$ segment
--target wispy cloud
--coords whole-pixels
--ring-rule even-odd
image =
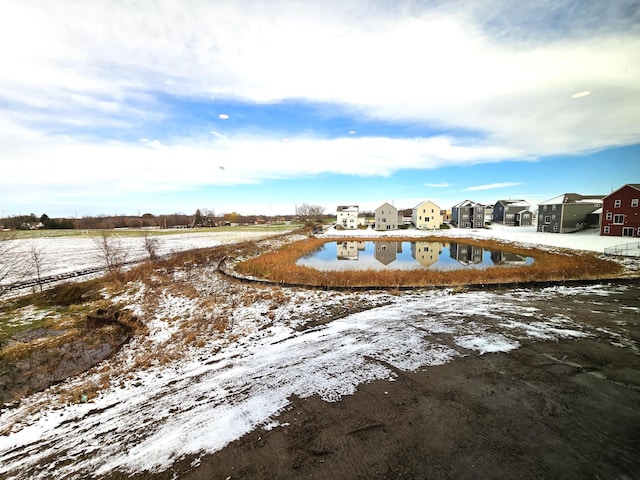
[[[425,186],[433,188],[444,188],[450,186],[450,184],[446,182],[443,182],[439,183],[425,183]]]
[[[504,182],[500,183],[496,183],[480,185],[466,188],[461,191],[477,191],[497,189],[509,187],[514,186],[522,185],[525,183],[519,182]]]

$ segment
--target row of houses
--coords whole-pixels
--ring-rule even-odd
[[[540,203],[536,212],[525,200],[500,200],[493,205],[487,205],[469,200],[465,200],[453,206],[450,211],[442,209],[431,201],[424,201],[412,209],[410,218],[405,212],[386,202],[375,210],[373,228],[378,231],[393,230],[409,225],[421,230],[431,230],[439,228],[445,222],[460,228],[482,228],[491,223],[513,226],[531,226],[535,223],[539,232],[568,233],[588,228],[600,228],[600,235],[609,236],[640,237],[640,184],[626,184],[608,195],[583,195],[575,193],[566,193]],[[357,205],[338,206],[336,224],[346,229],[354,229],[367,226],[367,219],[360,213]]]

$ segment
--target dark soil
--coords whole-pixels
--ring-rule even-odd
[[[256,430],[216,453],[202,458],[190,457],[176,463],[172,469],[163,473],[133,475],[139,479],[343,479],[640,479],[640,389],[640,320],[633,309],[621,316],[618,327],[584,319],[601,333],[577,340],[526,342],[513,352],[465,356],[445,365],[408,373],[392,368],[398,377],[395,382],[381,381],[361,386],[356,394],[334,403],[327,403],[318,397],[292,398],[290,407],[277,419],[281,426],[268,431]],[[615,327],[624,332],[626,345],[617,344]],[[626,295],[636,305],[638,289],[631,289]],[[584,304],[576,306],[588,312],[591,306]],[[126,478],[115,472],[110,478]],[[625,298],[614,301],[627,305]]]
[[[69,377],[80,374],[113,355],[130,338],[131,328],[125,324],[120,323],[109,316],[103,317],[89,317],[85,323],[75,328],[71,339],[60,343],[52,342],[44,348],[38,341],[45,341],[61,337],[67,332],[63,330],[55,330],[42,328],[24,331],[13,337],[9,343],[22,343],[25,347],[25,353],[16,357],[0,354],[0,405],[18,401],[24,397],[53,385]]]

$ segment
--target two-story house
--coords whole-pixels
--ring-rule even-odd
[[[627,184],[603,198],[601,229],[600,233],[604,236],[640,237],[640,184]]]
[[[345,205],[337,207],[337,217],[336,224],[346,229],[357,229],[358,225],[359,207],[356,205]]]
[[[485,224],[485,206],[481,204],[467,200],[466,200],[457,204],[452,207],[451,222],[453,225],[459,228],[483,228]]]
[[[412,209],[412,218],[411,222],[417,230],[431,230],[439,228],[442,223],[442,217],[440,208],[431,201],[422,202]]]
[[[532,225],[532,220],[533,214],[530,210],[530,204],[523,200],[500,200],[493,206],[492,222],[512,226],[528,226]]]
[[[600,213],[603,202],[604,195],[584,195],[573,193],[566,193],[538,204],[537,227],[537,231],[541,232],[562,233],[568,233],[599,225],[600,219]]]
[[[429,267],[439,261],[439,257],[443,250],[443,243],[439,242],[432,242],[420,241],[418,242],[412,242],[411,247],[412,257],[421,264],[426,267]]]
[[[399,215],[397,208],[386,202],[375,210],[375,218],[374,229],[378,231],[381,230],[397,230],[398,226],[402,224],[402,219]]]

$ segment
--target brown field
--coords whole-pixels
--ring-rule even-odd
[[[455,241],[479,247],[498,249],[506,252],[535,258],[532,265],[517,267],[496,266],[483,269],[456,270],[450,271],[426,270],[402,271],[398,270],[382,271],[373,270],[361,271],[336,271],[326,272],[307,267],[296,265],[298,259],[315,251],[325,243],[336,240],[310,238],[285,245],[275,251],[269,252],[239,263],[235,267],[235,271],[240,274],[279,283],[295,284],[322,287],[414,287],[451,286],[481,284],[507,284],[516,283],[614,278],[622,274],[622,268],[616,263],[599,258],[596,254],[556,249],[549,251],[504,243],[460,238]],[[339,241],[375,241],[380,239],[366,238],[343,238]],[[429,241],[449,243],[452,239],[444,237],[429,237]],[[394,238],[393,241],[424,241],[424,238]]]

